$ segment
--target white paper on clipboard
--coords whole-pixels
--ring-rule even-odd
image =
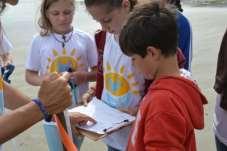
[[[128,114],[122,112],[109,106],[102,101],[94,97],[91,102],[89,102],[87,106],[80,106],[70,109],[69,112],[78,112],[89,116],[96,120],[97,123],[95,124],[88,124],[84,126],[78,126],[79,128],[92,132],[99,134],[104,134],[109,133],[122,127],[131,124],[135,119],[135,117]]]

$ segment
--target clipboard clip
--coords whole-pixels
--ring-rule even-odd
[[[126,119],[120,122],[114,123],[115,124],[128,123],[129,121],[130,120]],[[103,129],[103,133],[104,131],[105,133],[109,130],[115,127],[111,126],[111,127]]]
[[[130,122],[128,121],[130,120],[126,119],[120,122],[115,123],[113,124],[118,124]]]

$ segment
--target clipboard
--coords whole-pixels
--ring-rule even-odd
[[[135,121],[135,117],[111,107],[100,100],[94,97],[91,102],[89,102],[87,106],[80,106],[70,109],[69,112],[78,112],[86,115],[91,117],[97,121],[97,123],[96,124],[86,123],[88,124],[83,126],[77,125],[76,126],[77,128],[82,135],[86,136],[91,139],[96,141],[122,128],[130,125]]]
[[[94,141],[97,141],[105,137],[106,136],[108,135],[106,134],[98,134],[94,132],[92,132],[82,129],[78,128],[78,129],[81,135],[82,134],[84,136],[85,136]]]

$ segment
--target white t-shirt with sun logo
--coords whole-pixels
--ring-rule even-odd
[[[123,54],[122,50],[120,48],[119,43],[116,39],[114,35],[108,33],[107,36],[104,51],[103,69],[104,71],[104,87],[102,95],[102,100],[106,103],[112,107],[117,108],[139,107],[138,106],[144,91],[144,78],[142,74],[138,73],[132,65],[131,58]],[[126,127],[110,135],[103,140],[108,145],[116,149],[125,150],[127,145],[129,133],[131,127]]]
[[[40,75],[44,75],[48,73],[57,72],[62,72],[66,71],[70,68],[76,71],[88,71],[89,68],[97,65],[97,53],[96,46],[93,39],[86,33],[78,30],[75,30],[65,35],[65,46],[62,45],[63,39],[62,35],[54,33],[47,36],[43,36],[37,35],[33,38],[26,64],[26,69],[34,71],[38,71]],[[88,83],[84,83],[79,85],[79,97],[88,89]]]

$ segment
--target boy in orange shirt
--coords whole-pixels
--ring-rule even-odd
[[[150,87],[148,92],[141,103],[138,111],[137,118],[128,143],[127,151],[196,151],[196,146],[194,129],[202,129],[204,126],[204,113],[203,104],[207,103],[206,99],[199,89],[195,82],[181,72],[178,67],[176,54],[177,50],[177,25],[173,11],[169,8],[160,7],[160,4],[156,2],[152,2],[136,7],[120,34],[120,45],[124,53],[131,57],[134,66],[150,80],[154,80]]]

